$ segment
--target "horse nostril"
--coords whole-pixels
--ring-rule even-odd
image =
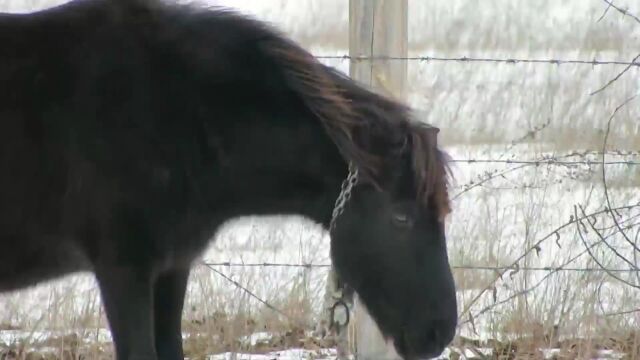
[[[433,342],[433,343],[438,345],[439,347],[442,343],[442,337],[440,336],[441,332],[439,331],[437,327],[434,327],[431,332],[432,334],[431,339]]]
[[[451,336],[447,335],[447,331],[443,331],[442,329],[437,329],[436,331],[435,329],[434,344],[435,344],[443,351],[447,348],[453,339]]]
[[[426,319],[421,322],[417,322],[411,326],[405,327],[397,335],[395,339],[396,351],[406,358],[416,360],[439,357],[442,354],[453,339],[456,327],[451,321],[440,319]]]
[[[443,333],[441,329],[440,330],[437,326],[433,328],[432,328],[429,335],[428,341],[430,341],[435,349],[439,349],[441,352],[448,344],[448,342],[443,335]]]
[[[426,338],[424,338],[425,344],[429,344],[425,348],[427,355],[432,357],[436,357],[440,355],[446,348],[452,340],[452,336],[450,334],[449,327],[446,322],[436,321],[431,323],[431,327],[427,330],[426,334]]]

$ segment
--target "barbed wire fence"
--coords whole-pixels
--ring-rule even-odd
[[[601,182],[607,205],[595,210],[587,211],[583,204],[574,204],[572,216],[563,223],[532,242],[509,264],[496,266],[460,263],[450,266],[455,270],[478,271],[495,274],[493,278],[469,301],[465,303],[460,313],[460,325],[470,324],[475,328],[474,322],[481,316],[504,304],[533,291],[549,280],[552,275],[562,272],[595,273],[605,274],[615,281],[635,290],[640,290],[640,267],[637,260],[640,255],[640,202],[615,205],[611,202],[607,177],[607,168],[614,166],[624,166],[631,168],[640,166],[640,150],[608,149],[607,142],[613,122],[619,110],[637,100],[638,94],[627,99],[615,109],[609,118],[601,149],[572,151],[559,155],[545,155],[535,159],[503,158],[455,158],[450,161],[462,166],[477,164],[510,166],[505,169],[492,169],[465,183],[456,186],[457,191],[451,195],[454,200],[479,187],[487,186],[495,179],[532,167],[559,167],[570,168],[581,167],[593,173],[600,170]],[[595,67],[608,66],[624,67],[619,73],[589,95],[593,96],[606,92],[607,88],[633,69],[640,69],[640,53],[628,61],[600,59],[573,59],[555,58],[543,59],[476,57],[470,56],[448,57],[433,55],[423,55],[403,57],[354,57],[347,55],[316,55],[321,60],[356,61],[367,60],[424,62],[509,64],[515,66],[522,64],[532,64],[546,66],[578,65]],[[286,317],[285,312],[254,294],[251,290],[215,269],[223,268],[291,268],[311,270],[332,268],[330,263],[245,262],[223,261],[212,262],[204,260],[201,265],[211,269],[274,311]],[[524,260],[534,254],[539,254],[548,243],[562,248],[562,230],[575,230],[584,249],[557,265],[551,266],[535,266],[524,264]],[[502,279],[512,277],[521,272],[541,272],[546,274],[522,290],[514,292],[502,298],[498,297],[497,284]],[[608,5],[601,18],[612,9],[640,23],[640,18],[608,0],[603,0]],[[620,261],[616,266],[605,265],[593,251],[597,248],[602,249]],[[521,138],[511,141],[512,146],[545,129],[550,124],[546,123],[531,130]],[[638,307],[604,314],[607,316],[617,316],[640,312]],[[586,256],[591,259],[596,266],[576,266],[577,260]],[[627,246],[626,252],[611,243],[613,237],[622,238],[622,244]],[[473,311],[485,296],[491,297],[493,301]],[[607,156],[619,156],[623,160],[606,160]],[[613,224],[597,226],[599,221],[603,225],[607,218]],[[515,188],[527,188],[527,184],[517,184]],[[590,241],[589,237],[595,237],[595,241]]]
[[[433,62],[449,62],[472,63],[491,63],[498,64],[502,63],[507,64],[530,64],[553,65],[575,64],[582,65],[590,65],[594,67],[600,65],[623,65],[631,68],[636,67],[640,67],[640,63],[637,57],[630,61],[608,60],[599,60],[595,59],[591,60],[569,59],[536,59],[514,58],[492,58],[465,56],[453,57],[447,57],[426,55],[402,57],[386,56],[352,56],[344,54],[345,55],[319,55],[315,57],[319,59],[333,60],[364,61],[362,60],[385,61],[393,60],[404,61]]]

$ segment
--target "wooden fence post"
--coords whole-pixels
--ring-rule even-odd
[[[380,93],[404,101],[406,94],[407,60],[391,60],[371,59],[371,57],[408,57],[408,0],[350,0],[349,6],[350,38],[349,36],[350,76],[354,79],[370,87]],[[361,360],[383,359],[387,360],[398,358],[391,346],[387,346],[376,324],[359,302],[355,294],[352,323],[355,341],[356,359]]]
[[[370,60],[366,58],[375,57],[408,57],[408,0],[350,0],[349,15],[350,23],[349,54],[352,59],[350,63],[350,76],[356,80],[368,85],[380,93],[400,99],[404,99],[406,90],[407,60]]]
[[[380,93],[403,101],[406,94],[407,60],[395,60],[370,59],[374,57],[408,57],[408,0],[349,0],[349,11],[350,33],[349,41],[350,69],[350,77]],[[324,315],[318,327],[319,331],[326,328],[328,324],[334,323],[334,332],[339,360],[349,359],[353,354],[357,360],[391,360],[400,359],[391,346],[387,346],[375,323],[357,297],[350,289],[342,287],[335,271],[331,269],[328,276],[324,302]],[[347,314],[344,310],[344,306],[348,307]],[[349,323],[343,322],[348,317]]]

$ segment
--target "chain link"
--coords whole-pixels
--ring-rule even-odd
[[[346,339],[344,330],[350,321],[350,309],[347,303],[351,300],[349,296],[345,297],[345,284],[335,289],[331,289],[332,293],[338,289],[338,293],[334,295],[333,304],[329,310],[329,331],[335,335],[338,343],[344,342]],[[358,169],[351,162],[349,165],[349,172],[345,180],[342,181],[340,193],[337,198],[333,210],[330,225],[330,231],[335,228],[337,218],[343,213],[345,205],[351,197],[353,187],[358,183]],[[342,311],[336,314],[337,307],[341,305]],[[342,344],[343,348],[347,344]],[[336,286],[337,284],[332,285]]]
[[[332,214],[332,218],[330,224],[330,230],[335,229],[335,223],[338,217],[343,213],[345,205],[349,200],[351,196],[352,190],[355,185],[358,181],[358,169],[350,162],[349,169],[349,173],[346,179],[342,183],[341,188],[341,192],[336,200]]]

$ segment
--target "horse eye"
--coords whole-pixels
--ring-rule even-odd
[[[396,225],[404,227],[410,227],[412,224],[412,220],[410,216],[405,212],[399,212],[397,211],[392,214],[393,221]]]

